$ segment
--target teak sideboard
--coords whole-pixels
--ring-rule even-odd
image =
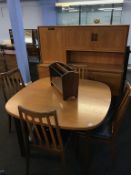
[[[41,64],[38,65],[38,69],[39,77],[45,77],[49,75],[48,66],[50,63],[57,61],[69,64],[82,65],[87,65],[88,71],[88,79],[100,81],[105,83],[109,85],[111,89],[113,96],[119,96],[123,87],[125,79],[128,60],[129,53],[129,49],[127,46],[127,42],[129,27],[128,25],[95,25],[93,26],[42,26],[38,27],[39,38],[40,42],[40,48]]]

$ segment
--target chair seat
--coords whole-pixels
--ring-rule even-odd
[[[112,117],[114,112],[113,110],[109,110],[109,111],[105,119],[100,126],[97,127],[97,128],[90,131],[82,131],[76,133],[80,136],[82,136],[92,137],[99,138],[108,139],[112,137]]]
[[[91,132],[90,131],[89,136],[94,137],[103,138],[104,139],[108,139],[112,137],[112,123],[110,122],[109,124],[108,122],[101,125],[101,126],[95,129]]]
[[[100,126],[99,126],[95,129],[90,132],[89,135],[92,137],[96,137],[106,139],[107,138],[108,140],[111,136],[112,138],[112,119],[114,112],[114,110],[109,110],[109,111],[105,119]]]
[[[82,131],[78,132],[77,131],[77,135],[85,137],[92,137],[99,138],[108,139],[112,137],[112,125],[110,124],[105,124],[89,132]]]

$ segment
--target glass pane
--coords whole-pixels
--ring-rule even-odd
[[[61,7],[57,8],[58,21],[57,22],[58,25],[79,25],[96,24],[120,24],[121,20],[122,4],[105,4],[101,5],[91,5],[79,6],[65,7]]]
[[[79,7],[61,7],[63,8],[58,8],[58,12],[57,10],[58,14],[58,22],[57,20],[58,25],[78,25],[79,23]]]

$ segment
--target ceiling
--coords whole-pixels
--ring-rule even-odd
[[[8,0],[0,0],[0,3],[6,2]],[[19,0],[22,1],[37,1],[35,0]]]
[[[123,3],[123,0],[85,0],[87,1],[83,0],[84,1],[80,0],[82,1],[74,1],[70,2],[72,1],[68,1],[62,2],[64,1],[58,2],[56,2],[56,7],[62,7],[75,6],[79,6],[90,5],[94,5],[109,4],[119,4]]]

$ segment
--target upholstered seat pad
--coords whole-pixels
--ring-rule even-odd
[[[109,139],[107,138],[112,137],[112,120],[114,112],[114,110],[109,110],[109,111],[105,119],[101,125],[95,129],[90,132],[89,135],[93,137],[105,138],[106,140],[106,138]]]
[[[95,129],[92,130],[87,132],[86,131],[82,131],[76,133],[80,136],[94,137],[97,138],[110,139],[108,138],[112,137],[112,122],[113,112],[114,114],[113,110],[109,110],[109,111],[105,119],[102,124]]]

